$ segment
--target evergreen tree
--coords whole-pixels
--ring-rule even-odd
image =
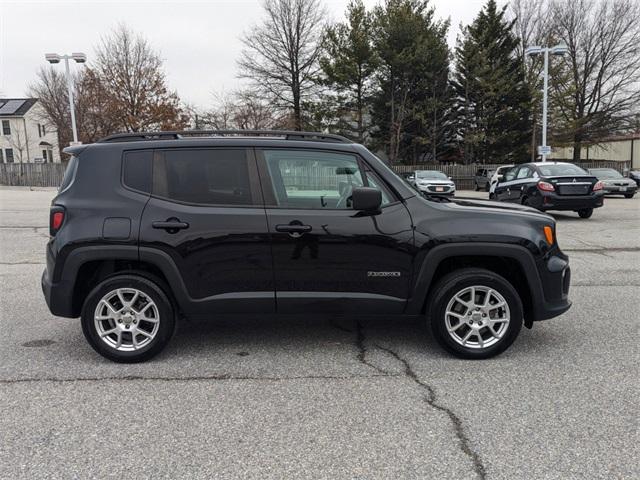
[[[325,39],[325,51],[320,61],[321,67],[324,75],[323,82],[338,94],[328,100],[328,104],[333,106],[338,122],[337,128],[341,133],[354,138],[361,143],[364,143],[367,130],[368,103],[372,77],[377,63],[371,37],[371,15],[367,12],[362,0],[352,0],[347,7],[346,21],[327,28]],[[355,121],[355,129],[351,123]]]
[[[376,91],[373,97],[372,120],[375,128],[372,134],[377,141],[377,146],[388,152],[390,163],[400,162],[413,163],[423,160],[426,154],[437,158],[445,141],[448,123],[443,120],[448,94],[447,82],[449,71],[449,54],[446,38],[449,23],[434,21],[434,9],[429,7],[427,0],[387,0],[384,5],[377,7],[374,11],[374,44],[380,65],[376,75]]]
[[[464,152],[465,162],[501,163],[525,161],[530,132],[530,116],[531,94],[524,80],[523,59],[517,52],[519,41],[512,32],[513,21],[509,22],[505,17],[505,8],[498,9],[495,0],[489,0],[471,25],[465,28],[456,48],[456,70],[453,83],[456,95],[455,108],[456,132]]]

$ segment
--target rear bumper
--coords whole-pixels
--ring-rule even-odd
[[[50,278],[49,269],[45,268],[41,278],[41,286],[47,306],[53,315],[70,318],[74,318],[78,316],[74,315],[72,301],[72,294],[71,294],[73,286],[69,286],[63,281],[57,283],[53,283]]]
[[[536,206],[541,210],[566,210],[575,211],[583,209],[590,209],[602,207],[604,202],[604,192],[602,191],[586,195],[575,196],[569,195],[559,195],[553,192],[544,192],[539,198],[540,205]]]

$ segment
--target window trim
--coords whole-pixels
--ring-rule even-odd
[[[225,146],[201,146],[197,147],[192,147],[158,148],[153,150],[151,194],[144,193],[152,198],[175,204],[198,207],[209,208],[224,208],[265,209],[264,201],[258,177],[258,173],[254,155],[251,147]],[[157,159],[162,158],[165,151],[195,151],[207,150],[244,150],[246,154],[250,193],[253,204],[223,204],[197,203],[178,200],[159,195],[154,193],[155,175],[155,167]]]
[[[290,206],[281,206],[277,204],[277,199],[274,189],[274,183],[271,177],[266,160],[264,155],[264,151],[280,150],[285,151],[308,151],[324,153],[338,154],[353,157],[358,165],[359,170],[362,178],[364,187],[368,187],[369,183],[367,175],[369,172],[382,185],[386,193],[393,201],[380,207],[383,209],[401,203],[396,193],[366,161],[361,155],[356,152],[349,152],[342,150],[335,150],[323,148],[283,147],[266,147],[254,147],[264,198],[264,206],[268,209],[291,210],[323,212],[353,212],[353,209],[335,208],[310,208]]]

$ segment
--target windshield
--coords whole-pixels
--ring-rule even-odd
[[[589,169],[590,173],[594,174],[598,179],[614,179],[623,178],[623,176],[617,171],[613,169]]]
[[[425,171],[417,171],[416,174],[416,178],[421,179],[441,179],[448,180],[448,177],[443,173],[439,171],[429,170]]]
[[[589,175],[586,171],[579,167],[575,165],[571,164],[550,164],[548,165],[538,165],[538,168],[544,176],[552,176],[575,175]]]

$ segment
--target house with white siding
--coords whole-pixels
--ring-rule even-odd
[[[47,122],[41,105],[37,98],[0,98],[0,163],[61,163],[57,132],[54,127]]]

